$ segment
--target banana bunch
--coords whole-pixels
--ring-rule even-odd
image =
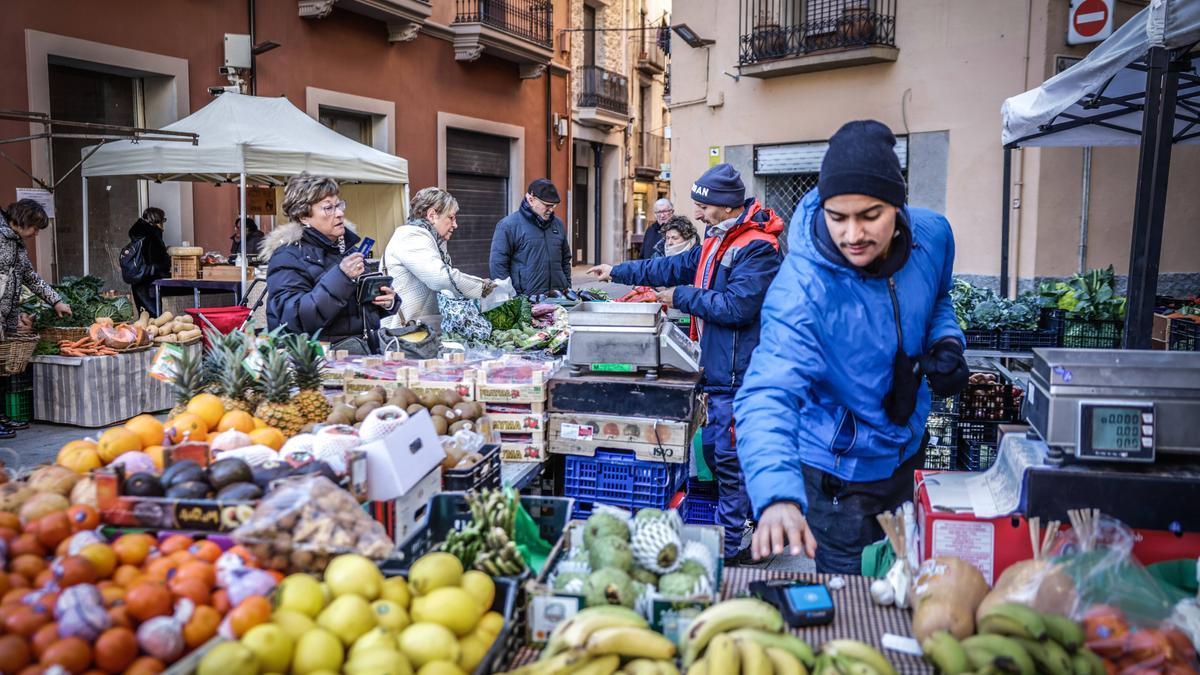
[[[446,539],[435,548],[452,554],[461,560],[465,567],[477,569],[493,576],[517,576],[525,570],[526,564],[511,538],[515,526],[517,511],[503,490],[485,490],[478,493],[467,493],[466,498],[472,517],[472,522],[461,530],[449,532]]]
[[[812,649],[806,642],[784,631],[785,624],[782,616],[776,608],[760,600],[752,598],[738,598],[716,604],[706,609],[693,620],[683,638],[683,664],[689,675],[806,675],[815,660]]]
[[[603,605],[584,609],[571,618],[558,624],[552,633],[538,661],[510,672],[509,675],[611,675],[619,672],[625,675],[679,675],[674,663],[676,648],[670,640],[649,628],[645,619],[635,612],[621,606]]]
[[[922,646],[926,659],[945,675],[958,675],[971,672],[1025,675],[1104,675],[1106,671],[1104,661],[1097,655],[1084,647],[1085,633],[1077,623],[1065,617],[1040,612],[1017,603],[1004,603],[990,608],[978,621],[978,634],[959,641],[947,632],[941,630],[927,638]]]
[[[896,670],[883,654],[872,646],[860,641],[844,639],[827,642],[822,648],[821,653],[817,658],[812,675],[897,675]]]

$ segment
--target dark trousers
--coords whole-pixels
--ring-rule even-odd
[[[155,289],[152,281],[134,285],[131,288],[135,305],[138,311],[145,309],[153,316],[157,316],[158,313],[155,300]]]
[[[724,527],[724,555],[727,559],[738,553],[745,531],[746,522],[751,513],[750,503],[745,487],[745,482],[737,455],[733,425],[733,394],[710,394],[707,398],[707,423],[702,432],[702,448],[705,461],[714,475],[718,484],[717,523]]]
[[[808,504],[806,519],[818,542],[815,564],[818,573],[861,574],[861,555],[864,547],[883,538],[884,534],[875,517],[886,510],[894,510],[913,497],[914,471],[924,466],[924,442],[920,451],[898,468],[890,478],[871,482],[848,482],[809,466],[803,466],[805,488]]]

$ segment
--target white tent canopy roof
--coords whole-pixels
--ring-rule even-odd
[[[1082,60],[1043,83],[1040,87],[1007,99],[1002,107],[1004,145],[1069,147],[1088,146],[1139,146],[1142,123],[1141,107],[1146,89],[1146,73],[1136,65],[1151,47],[1162,46],[1170,50],[1187,50],[1200,41],[1200,3],[1193,0],[1152,0],[1151,4],[1123,25]],[[1200,125],[1191,121],[1200,118],[1200,79],[1194,66],[1190,78],[1186,72],[1180,78],[1174,135],[1177,142],[1200,144]],[[1079,123],[1086,118],[1093,118],[1091,123]]]
[[[408,182],[407,161],[349,139],[327,128],[294,106],[285,97],[271,98],[225,93],[190,116],[166,126],[165,130],[198,133],[198,143],[150,141],[117,141],[102,145],[82,166],[82,176],[130,176],[157,181],[237,182],[243,172],[250,183],[281,184],[289,177],[304,172],[332,177],[340,181],[368,183],[403,184]]]

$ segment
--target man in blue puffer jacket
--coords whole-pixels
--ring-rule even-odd
[[[804,550],[815,559],[818,572],[860,573],[862,548],[883,537],[874,516],[913,498],[913,469],[921,467],[926,439],[925,424],[930,408],[930,388],[940,395],[956,394],[970,376],[963,354],[964,339],[950,301],[954,247],[950,224],[940,213],[905,206],[905,186],[890,129],[877,121],[848,122],[832,137],[816,189],[804,197],[789,227],[789,253],[763,305],[762,341],[735,401],[739,453],[758,524],[752,548],[756,558],[782,553],[789,542],[793,556]]]
[[[493,235],[489,258],[490,276],[495,279],[510,279],[517,293],[524,295],[538,295],[571,289],[572,256],[564,223],[553,214],[561,200],[554,184],[547,179],[536,179],[529,185],[527,193],[518,210],[498,222]]]
[[[750,549],[739,551],[750,512],[750,504],[735,446],[733,398],[741,385],[752,354],[759,344],[760,312],[764,298],[782,260],[777,239],[783,228],[782,220],[752,197],[747,199],[739,173],[728,164],[718,164],[694,182],[691,192],[696,208],[695,217],[709,225],[703,245],[674,256],[628,262],[612,267],[603,264],[588,271],[602,279],[625,284],[674,287],[658,293],[659,300],[693,316],[692,338],[700,341],[704,391],[707,395],[707,423],[701,436],[705,460],[717,478],[719,497],[716,517],[725,530],[724,554],[727,566],[750,563]]]

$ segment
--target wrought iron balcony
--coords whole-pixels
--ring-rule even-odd
[[[898,51],[896,47],[896,0],[740,0],[739,33],[739,64],[742,74],[755,77],[769,77],[873,63],[895,61]]]
[[[628,79],[625,75],[595,66],[581,66],[576,69],[578,84],[575,117],[579,123],[589,126],[608,128],[624,128],[628,123]]]
[[[635,172],[639,177],[650,178],[656,178],[662,171],[662,164],[669,162],[669,140],[661,135],[645,132],[639,133],[635,167]]]
[[[650,75],[662,74],[666,67],[666,53],[664,49],[665,38],[662,36],[665,29],[652,26],[645,28],[642,32],[642,38],[639,42],[640,47],[637,64],[639,70]]]
[[[461,61],[474,61],[486,52],[494,56],[519,64],[521,78],[535,78],[544,73],[553,55],[553,5],[551,0],[456,0],[456,16],[450,28],[454,36],[455,59]]]

